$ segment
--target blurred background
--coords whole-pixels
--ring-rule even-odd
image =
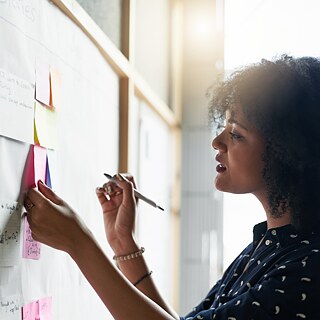
[[[253,196],[224,194],[215,190],[214,183],[216,165],[211,144],[214,133],[208,128],[206,91],[218,77],[225,77],[236,68],[263,59],[268,59],[285,53],[295,56],[311,55],[319,56],[320,44],[318,40],[320,25],[318,17],[320,10],[320,2],[315,0],[208,0],[78,0],[79,9],[86,11],[88,24],[93,23],[104,32],[110,41],[110,52],[115,54],[108,58],[113,67],[120,69],[120,93],[119,171],[128,171],[135,175],[138,187],[166,209],[163,214],[144,204],[140,203],[137,225],[137,235],[140,244],[146,248],[146,255],[158,286],[167,300],[172,303],[180,314],[186,313],[199,302],[236,256],[251,240],[253,225],[264,220],[263,210]],[[132,70],[123,76],[121,66],[122,60]]]

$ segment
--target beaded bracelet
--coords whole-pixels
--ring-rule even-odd
[[[150,276],[152,276],[150,275],[154,272],[152,271],[149,272],[144,275],[134,283],[132,284],[135,286],[136,286],[140,283],[146,278]]]
[[[143,247],[141,247],[141,249],[135,252],[131,253],[127,255],[117,256],[113,256],[113,260],[118,261],[124,261],[129,260],[140,257],[145,252],[145,248]]]

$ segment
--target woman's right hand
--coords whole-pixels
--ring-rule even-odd
[[[129,175],[117,174],[114,178],[107,183],[101,188],[95,190],[103,212],[104,223],[107,240],[116,255],[124,255],[138,250],[138,247],[135,241],[134,234],[135,227],[136,201],[134,195],[134,190],[135,185],[133,177]]]

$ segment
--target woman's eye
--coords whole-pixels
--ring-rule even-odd
[[[243,137],[240,135],[231,131],[232,132],[229,132],[231,139],[237,140],[241,140]]]

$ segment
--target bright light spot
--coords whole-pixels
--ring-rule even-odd
[[[297,57],[307,55],[320,57],[320,42],[315,40],[320,37],[320,21],[318,17],[320,9],[320,0],[314,0],[303,1],[299,0],[241,0],[225,0],[225,69],[227,73],[242,65],[259,61],[263,58],[271,59],[284,53],[290,54]],[[262,207],[253,196],[241,196],[225,194],[224,199],[224,262],[226,267],[252,239],[252,226],[265,218]]]
[[[198,18],[194,23],[194,32],[196,36],[209,39],[211,33],[212,35],[214,28],[214,26],[212,20],[210,20],[204,17],[205,18]]]

